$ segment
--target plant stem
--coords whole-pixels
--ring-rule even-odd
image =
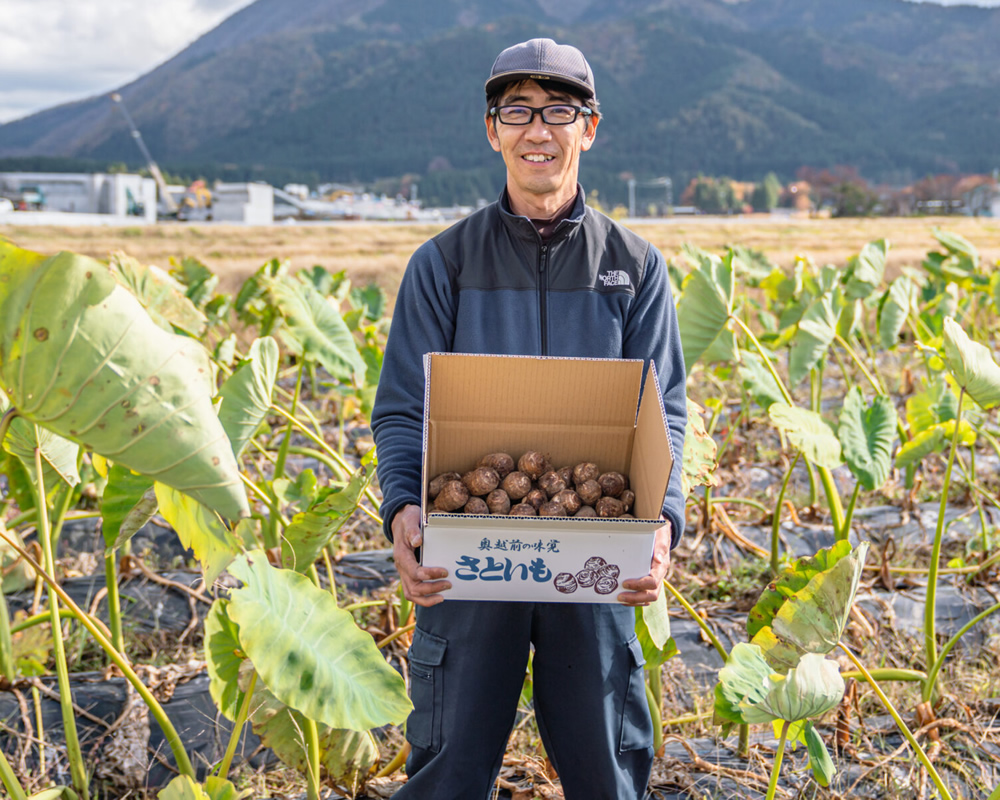
[[[0,529],[0,536],[33,567],[41,578],[61,600],[93,637],[99,646],[104,650],[145,702],[163,732],[164,737],[174,756],[179,772],[195,779],[195,771],[174,726],[160,704],[134,671],[125,655],[115,649],[106,634],[101,630],[102,625],[81,609],[31,555]]]
[[[860,481],[856,482],[846,511],[844,521],[842,527],[835,532],[835,540],[839,542],[849,538],[851,522],[858,497],[860,493],[861,487]]]
[[[799,451],[786,472],[778,495],[775,504],[772,521],[771,554],[770,560],[772,572],[776,577],[779,571],[780,527],[782,503],[793,471],[801,455]]]
[[[959,393],[957,408],[955,414],[955,427],[947,464],[943,478],[938,515],[928,573],[928,578],[926,594],[924,628],[926,662],[929,672],[937,661],[936,632],[936,592],[941,550],[951,475],[956,455],[960,433],[963,403],[965,391],[963,386]],[[929,701],[934,693],[935,684],[929,680],[924,684],[922,695],[923,701]]]
[[[224,756],[218,767],[216,774],[219,778],[225,779],[228,774],[239,740],[248,716],[252,697],[257,679],[257,674],[255,670],[251,673],[249,684],[237,714]]]
[[[835,334],[835,340],[841,345],[851,358],[877,394],[889,394],[881,382],[871,375],[862,361],[850,344],[839,334]]]
[[[699,626],[703,632],[713,645],[724,662],[728,659],[728,653],[718,638],[705,621],[676,588],[665,578],[663,584],[672,595],[682,606]]]
[[[831,523],[835,532],[843,529],[844,525],[844,513],[840,497],[834,480],[832,474],[828,468],[817,466],[820,477],[827,499],[831,516]]]
[[[411,750],[411,744],[405,740],[400,749],[392,760],[376,773],[375,777],[380,778],[389,777],[402,767],[405,763],[407,757]]]
[[[773,800],[776,791],[779,774],[787,739],[787,734],[791,723],[784,720],[778,747],[774,759],[772,766],[769,785],[766,795],[765,800]]]
[[[105,565],[105,573],[111,642],[116,649],[121,652],[125,651],[120,603],[117,568],[117,555],[114,551],[105,555],[104,559]]]
[[[933,687],[936,682],[937,676],[949,652],[957,643],[961,637],[981,620],[1000,609],[1000,603],[998,603],[980,613],[967,622],[963,627],[959,629],[943,647],[937,659],[933,665],[929,670],[924,685]],[[930,698],[926,696],[922,699],[928,700]]]
[[[736,316],[731,315],[730,319],[737,323],[751,341],[759,354],[772,377],[775,381],[786,403],[791,406],[795,406],[791,395],[778,375],[770,359],[764,351],[762,346],[753,333],[745,323]]]
[[[950,793],[926,753],[908,728],[891,702],[873,677],[853,652],[841,641],[839,645],[856,667],[865,677],[866,682],[870,685],[883,705],[893,718],[902,734],[914,750],[918,758],[927,770],[931,778],[944,800],[952,800]]]
[[[89,800],[89,782],[76,728],[76,718],[73,702],[57,596],[49,589],[49,606],[52,633],[53,657],[56,666],[67,756],[74,788],[84,800]],[[39,511],[37,536],[43,548],[44,569],[50,576],[55,574],[54,561],[40,448],[36,447],[34,453],[35,479],[32,483],[36,506]]]
[[[318,729],[316,721],[304,716],[303,721],[304,734],[307,752],[307,800],[319,800],[320,780],[320,747]]]
[[[877,668],[869,670],[867,673],[877,680],[887,681],[918,682],[922,682],[926,680],[927,676],[923,671],[899,668]],[[845,679],[849,678],[853,678],[857,680],[866,680],[865,674],[855,670],[841,671],[841,677]]]
[[[732,496],[723,496],[719,497],[715,497],[712,502],[716,504],[727,504],[746,505],[755,508],[765,514],[769,514],[772,510],[760,502],[751,498],[747,498]]]
[[[6,758],[2,750],[0,750],[0,780],[10,796],[12,800],[28,800],[26,793],[18,780],[12,768]]]
[[[658,703],[656,695],[651,686],[649,681],[644,681],[647,703],[649,708],[653,729],[653,747],[654,753],[659,751],[663,744],[663,736],[662,717],[660,707]],[[652,672],[649,673],[650,680],[654,677]],[[659,673],[657,670],[655,678],[659,679]]]

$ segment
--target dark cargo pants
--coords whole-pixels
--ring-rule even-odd
[[[409,671],[414,709],[407,722],[407,737],[413,747],[407,763],[408,783],[394,796],[400,800],[486,800],[491,794],[515,719],[530,650],[533,643],[533,703],[544,748],[560,776],[566,800],[639,800],[644,797],[652,765],[652,729],[643,680],[643,656],[634,632],[634,609],[614,604],[581,604],[447,601],[431,608],[417,608],[417,625],[409,655]]]

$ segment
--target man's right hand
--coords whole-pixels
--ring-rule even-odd
[[[410,504],[400,509],[393,518],[391,525],[393,536],[393,555],[406,598],[419,606],[432,606],[445,600],[440,592],[451,588],[451,583],[446,580],[448,573],[446,569],[438,567],[421,567],[417,559],[415,549],[422,544],[422,532],[420,526],[420,507]]]

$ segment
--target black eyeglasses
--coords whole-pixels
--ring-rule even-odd
[[[527,125],[532,122],[536,113],[541,115],[542,119],[545,124],[554,126],[571,124],[576,121],[578,115],[583,115],[586,119],[593,115],[592,109],[585,107],[560,104],[538,108],[520,105],[508,105],[491,108],[489,112],[491,117],[499,118],[500,122],[509,125]]]

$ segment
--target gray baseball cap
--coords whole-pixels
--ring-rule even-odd
[[[552,80],[567,84],[579,90],[586,99],[593,98],[595,93],[593,72],[581,51],[570,45],[558,44],[549,38],[536,38],[510,47],[502,51],[494,62],[490,76],[485,85],[486,96],[490,96],[503,88],[506,84],[523,80]]]

